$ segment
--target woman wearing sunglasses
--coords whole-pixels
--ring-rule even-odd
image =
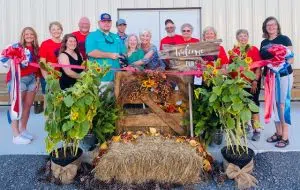
[[[193,26],[191,24],[187,23],[186,23],[181,26],[182,38],[183,42],[182,40],[182,44],[189,43],[196,43],[200,41],[199,39],[195,38],[192,37],[193,30]]]

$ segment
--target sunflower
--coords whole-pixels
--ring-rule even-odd
[[[213,73],[212,71],[213,75],[217,75],[218,73],[218,69],[214,68]]]
[[[252,58],[251,57],[247,57],[244,59],[247,64],[249,64],[253,62]]]
[[[78,118],[79,114],[78,112],[74,112],[72,109],[71,114],[71,118],[70,119],[74,121],[75,120]]]
[[[144,80],[142,84],[143,87],[150,88],[154,86],[155,85],[155,81],[150,79],[146,80]]]
[[[101,73],[102,70],[101,67],[96,67],[96,69],[95,69],[97,73]]]

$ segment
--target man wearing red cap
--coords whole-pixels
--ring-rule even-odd
[[[78,24],[79,30],[72,33],[77,39],[79,45],[79,49],[81,54],[83,58],[83,60],[87,60],[87,56],[85,51],[85,44],[86,38],[89,33],[90,27],[90,20],[86,17],[81,17]]]

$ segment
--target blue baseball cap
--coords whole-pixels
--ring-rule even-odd
[[[111,21],[112,19],[111,20],[111,15],[107,13],[104,13],[100,15],[100,20],[103,21]]]
[[[124,19],[118,19],[116,23],[116,26],[123,25],[121,24],[127,25],[126,22],[126,20]]]

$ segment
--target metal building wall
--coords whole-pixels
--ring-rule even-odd
[[[259,46],[262,39],[262,35],[261,28],[263,20],[268,16],[274,16],[279,19],[283,33],[291,38],[293,43],[296,56],[295,68],[300,68],[300,43],[300,23],[296,19],[300,17],[300,0],[0,0],[0,49],[2,49],[8,44],[17,40],[23,27],[28,26],[33,26],[38,33],[40,42],[49,37],[48,28],[49,22],[56,20],[61,22],[64,27],[64,33],[68,33],[77,29],[77,22],[82,15],[89,17],[92,23],[92,30],[95,29],[97,20],[100,13],[105,12],[111,13],[114,21],[117,19],[117,8],[168,8],[191,7],[202,7],[202,29],[206,26],[211,25],[217,29],[219,37],[223,39],[223,44],[227,50],[232,47],[235,42],[235,31],[240,28],[245,28],[249,30],[251,43],[255,45]],[[4,70],[0,68],[0,72]]]

